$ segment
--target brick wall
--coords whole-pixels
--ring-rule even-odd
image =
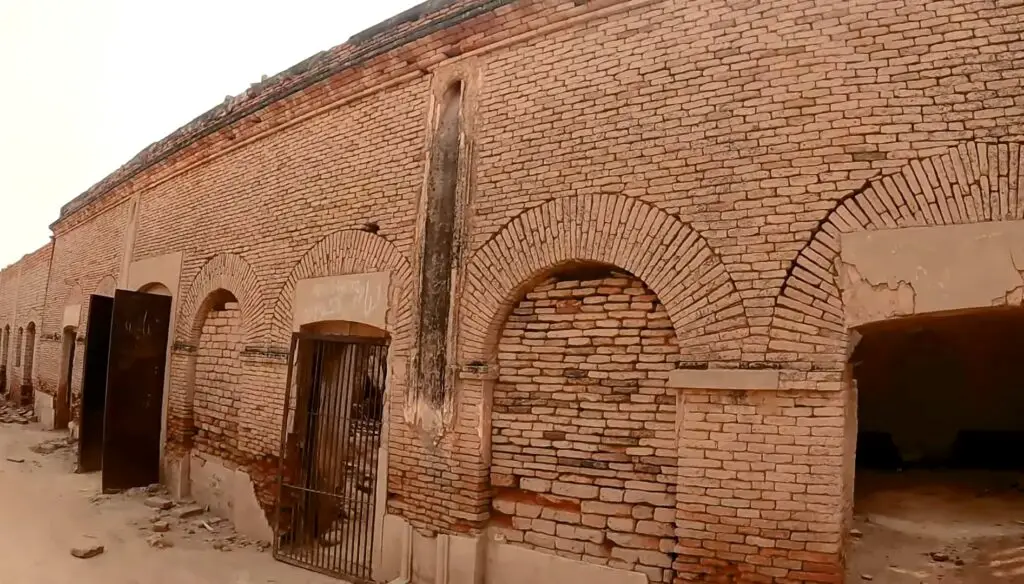
[[[42,321],[42,335],[48,338],[62,335],[64,309],[71,303],[79,302],[82,307],[76,331],[79,339],[71,381],[72,401],[72,420],[78,420],[81,397],[85,338],[90,296],[99,292],[109,296],[113,295],[116,277],[120,274],[125,230],[129,214],[129,203],[113,205],[105,203],[89,208],[80,222],[75,223],[55,224],[53,250],[50,273],[45,289],[46,295]],[[61,372],[61,343],[57,340],[44,342],[39,353],[37,370],[41,390],[55,393]]]
[[[842,390],[846,331],[842,325],[843,305],[831,267],[840,232],[1020,218],[1023,6],[1012,2],[709,1],[698,4],[665,0],[517,1],[418,36],[284,97],[299,82],[394,39],[391,32],[334,50],[233,100],[130,164],[67,209],[54,226],[53,256],[49,280],[40,260],[24,260],[0,273],[0,318],[12,325],[12,338],[35,309],[44,340],[58,334],[63,305],[76,285],[87,297],[104,278],[119,276],[122,261],[182,251],[168,437],[172,447],[180,438],[192,358],[190,328],[210,290],[222,286],[238,298],[244,330],[239,361],[245,402],[260,405],[237,419],[248,467],[271,473],[279,444],[291,297],[296,279],[362,271],[389,271],[396,289],[390,314],[388,509],[428,532],[481,530],[491,513],[486,417],[490,371],[504,364],[498,352],[506,318],[541,273],[574,258],[612,264],[641,278],[657,294],[675,333],[679,351],[672,355],[682,367],[786,367],[785,392],[685,396],[681,415],[758,418],[748,433],[714,418],[694,421],[720,427],[678,465],[681,473],[707,472],[683,487],[704,490],[694,505],[737,510],[735,516],[711,514],[687,527],[703,535],[684,545],[675,569],[681,574],[708,571],[708,579],[738,573],[793,579],[834,578],[843,515],[849,511],[851,440],[821,464],[774,462],[776,456],[808,456],[788,451],[817,445],[772,443],[770,428],[786,439],[853,433],[850,399]],[[465,97],[467,209],[453,374],[460,376],[450,408],[430,433],[409,423],[415,400],[407,398],[410,333],[416,315],[409,285],[419,271],[416,249],[435,80],[461,73],[474,81]],[[779,474],[810,477],[806,492],[789,494],[809,510],[754,507],[761,500],[777,505],[767,482],[735,478],[751,487],[734,486],[721,472],[766,445]],[[40,340],[36,369],[41,390],[54,385],[59,375],[59,342]],[[139,201],[133,258],[122,258],[131,201]],[[443,8],[444,18],[482,3],[460,0]],[[409,31],[434,19],[403,22],[396,30]],[[502,452],[496,440],[495,464],[500,467]]]
[[[194,427],[194,447],[201,452],[215,455],[225,460],[234,462],[238,461],[239,439],[239,397],[237,393],[237,384],[241,376],[242,367],[239,358],[241,350],[241,314],[237,303],[229,302],[209,313],[203,326],[197,351],[194,385],[193,423]]]
[[[675,520],[677,457],[675,430],[676,395],[664,384],[680,355],[670,319],[654,293],[635,277],[598,268],[555,276],[538,285],[517,304],[503,330],[499,346],[499,375],[493,397],[491,481],[495,488],[491,524],[499,527],[506,541],[548,550],[575,559],[645,572],[652,582],[670,582]]]
[[[58,354],[60,350],[59,341],[43,335],[42,321],[52,253],[52,244],[48,244],[22,258],[4,270],[4,276],[0,283],[0,297],[11,331],[7,369],[7,388],[26,401],[33,399],[30,394],[21,395],[17,393],[23,385],[46,391],[52,391],[56,384],[48,385],[45,381],[47,369],[40,364],[42,356],[55,350]],[[25,361],[27,344],[29,339],[28,326],[31,322],[35,330],[29,361]],[[18,329],[23,329],[22,338],[19,346]]]
[[[842,392],[706,391],[683,391],[679,465],[679,553],[675,567],[683,581],[723,581],[730,577],[745,581],[843,581],[836,562],[844,539],[839,527],[847,510],[843,491],[849,438],[855,438],[844,432],[848,404]]]

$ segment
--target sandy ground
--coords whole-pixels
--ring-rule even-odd
[[[923,583],[977,584],[1024,583],[1024,473],[962,473],[911,471],[902,473],[883,474],[859,473],[856,489],[855,528],[863,534],[853,538],[848,554],[848,584],[867,581],[896,584]]]
[[[255,545],[231,539],[231,527],[224,522],[213,524],[213,534],[193,520],[171,520],[171,530],[163,536],[174,545],[165,549],[150,547],[146,538],[152,537],[151,522],[156,512],[143,504],[144,494],[99,496],[99,474],[73,474],[73,449],[66,449],[43,455],[29,450],[33,445],[65,435],[41,430],[36,425],[16,426],[4,424],[0,426],[0,580],[5,584],[65,584],[72,581],[82,584],[251,584],[274,583],[305,584],[336,584],[340,581],[274,561],[270,551],[258,551]],[[84,541],[95,541],[105,546],[105,553],[90,559],[79,559],[70,555],[70,548]],[[219,551],[213,547],[226,542],[231,551]]]

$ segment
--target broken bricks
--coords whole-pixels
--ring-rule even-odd
[[[163,497],[148,497],[143,503],[148,507],[163,510],[171,509],[175,505],[173,501]]]
[[[105,551],[103,545],[98,543],[86,541],[87,542],[82,542],[71,548],[70,552],[72,556],[82,559],[88,559],[101,554]]]
[[[191,505],[186,505],[178,507],[172,510],[171,515],[179,519],[184,519],[194,517],[203,514],[205,511],[205,507],[193,504]]]
[[[168,548],[169,547],[173,547],[173,542],[168,540],[160,533],[155,533],[146,539],[148,545],[155,548],[160,549]]]

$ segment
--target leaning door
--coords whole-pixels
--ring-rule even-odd
[[[170,296],[116,290],[111,323],[103,438],[102,487],[104,491],[125,489],[159,482],[160,448],[164,379],[171,304]]]
[[[103,437],[103,420],[104,416],[108,358],[110,343],[111,322],[113,307],[113,298],[93,295],[90,300],[85,340],[80,424],[79,435],[79,461],[78,468],[80,472],[90,472],[100,470],[102,463]]]

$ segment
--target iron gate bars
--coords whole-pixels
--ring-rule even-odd
[[[334,576],[362,582],[372,581],[378,451],[381,437],[388,348],[386,339],[355,337],[324,336],[299,333],[293,337],[282,433],[278,497],[275,524],[274,556],[279,560]]]

